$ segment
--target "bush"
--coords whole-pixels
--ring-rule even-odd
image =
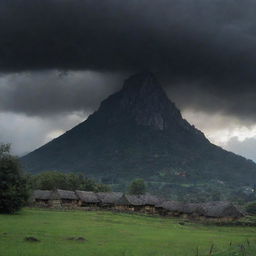
[[[139,195],[141,194],[145,194],[146,190],[146,186],[144,180],[142,179],[138,179],[134,180],[131,184],[129,188],[129,194]]]
[[[25,177],[22,174],[19,164],[18,159],[10,155],[9,151],[10,147],[9,145],[0,145],[0,213],[13,213],[17,211],[26,204],[28,197],[28,191]]]
[[[100,184],[96,183],[94,180],[88,179],[85,175],[81,174],[71,173],[64,173],[56,171],[48,171],[36,175],[30,176],[29,179],[30,186],[32,190],[36,189],[49,190],[59,189],[70,190],[82,190],[100,192],[105,192],[110,191],[110,187],[106,186],[108,185]]]
[[[251,202],[253,203],[248,203],[246,207],[246,209],[247,213],[252,215],[256,215],[256,202]]]

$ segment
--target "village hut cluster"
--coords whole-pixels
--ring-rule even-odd
[[[123,212],[135,212],[152,214],[156,214],[164,216],[182,217],[198,219],[210,219],[232,221],[240,218],[244,215],[236,206],[229,202],[219,201],[220,202],[197,203],[186,203],[161,199],[155,196],[149,194],[141,195],[130,195],[119,192],[100,192],[98,193],[90,191],[82,191],[78,190],[74,191],[69,191],[57,189],[53,191],[43,190],[37,190],[33,192],[32,199],[33,204],[40,207],[63,208],[79,208],[89,210],[106,209]]]

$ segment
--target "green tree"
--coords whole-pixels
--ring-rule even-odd
[[[136,179],[130,184],[129,189],[129,194],[139,195],[144,194],[145,194],[146,190],[146,186],[144,180],[142,179]]]
[[[111,190],[111,189],[108,185],[102,184],[96,184],[96,186],[94,190],[96,192],[110,192]]]
[[[29,195],[26,180],[21,171],[18,159],[10,154],[10,145],[0,145],[0,213],[13,213],[17,211],[26,204]]]
[[[253,203],[248,203],[246,207],[246,211],[247,213],[252,215],[256,215],[256,202],[251,202]]]
[[[33,190],[34,189],[50,190],[57,189],[68,189],[68,182],[66,177],[64,173],[59,172],[55,171],[47,171],[31,177],[31,182]]]
[[[81,174],[71,173],[64,173],[56,171],[48,171],[30,177],[30,182],[32,190],[33,189],[52,190],[56,189],[73,190],[83,190],[88,191],[103,192],[110,191],[110,189],[107,185],[101,184],[97,184],[94,180],[88,179],[85,175]]]

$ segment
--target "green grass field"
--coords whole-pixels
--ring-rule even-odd
[[[209,251],[212,244],[214,244],[214,249],[212,255],[239,255],[256,256],[256,250],[252,253],[256,238],[256,227],[230,227],[208,226],[187,222],[183,225],[179,224],[180,219],[173,219],[135,215],[111,213],[110,212],[60,211],[33,209],[26,209],[15,215],[0,215],[0,255],[5,256],[113,256],[151,256],[184,256],[209,255]],[[28,236],[32,236],[40,240],[40,242],[28,242],[23,239]],[[87,241],[82,242],[78,241],[69,240],[70,237],[84,237]],[[240,247],[242,243],[246,248],[246,255]],[[228,252],[230,241],[233,247]],[[240,251],[239,254],[230,252],[234,250]]]

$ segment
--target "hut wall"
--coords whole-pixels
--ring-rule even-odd
[[[94,208],[98,208],[99,204],[97,203],[90,203],[79,200],[78,205],[78,206],[83,207],[88,207],[91,208],[89,207]]]
[[[239,218],[231,217],[223,217],[222,216],[221,221],[228,222],[233,221],[238,219]]]
[[[149,213],[153,214],[157,211],[156,210],[155,206],[151,205],[145,205],[144,207],[144,211],[145,213]]]
[[[34,203],[41,203],[48,204],[49,203],[49,199],[35,199]]]
[[[114,204],[106,203],[102,203],[98,206],[100,206],[100,208],[107,209],[111,210],[109,209],[115,209],[115,205]]]
[[[62,207],[69,207],[74,208],[78,206],[78,200],[70,199],[64,199],[60,200],[60,202]]]
[[[230,222],[235,220],[237,218],[231,217],[220,217],[216,218],[207,218],[214,222]]]
[[[219,217],[217,218],[204,216],[200,216],[197,218],[201,221],[209,221],[214,223],[225,222],[230,222],[235,220],[238,218],[230,217]]]
[[[182,218],[192,219],[196,219],[199,220],[201,216],[197,213],[193,212],[194,213],[184,213],[180,215]]]
[[[33,203],[34,206],[39,207],[48,207],[49,205],[49,200],[39,199],[35,199],[35,201]]]
[[[115,208],[116,210],[123,211],[129,211],[130,209],[131,208],[127,205],[116,205]]]
[[[145,211],[144,210],[144,206],[139,205],[133,206],[131,205],[130,207],[132,211],[141,212]]]
[[[54,208],[60,208],[62,206],[61,201],[60,199],[53,199],[55,200],[50,200],[49,203],[50,206]]]
[[[77,202],[78,207],[83,207],[84,206],[84,202],[82,200],[78,200],[78,204]]]
[[[161,207],[156,207],[155,210],[156,213],[163,216],[166,215],[166,210],[165,210]]]
[[[129,211],[136,212],[134,211],[139,211],[141,208],[137,206],[130,205],[129,207]]]
[[[181,216],[181,213],[176,211],[169,211],[168,210],[167,215],[175,217],[177,217]]]
[[[205,216],[199,216],[199,220],[203,221],[207,220],[207,217]]]
[[[156,208],[156,213],[157,213],[162,216],[169,216],[167,215],[172,216],[173,212],[170,211],[166,209],[162,208],[158,208],[160,207]]]

